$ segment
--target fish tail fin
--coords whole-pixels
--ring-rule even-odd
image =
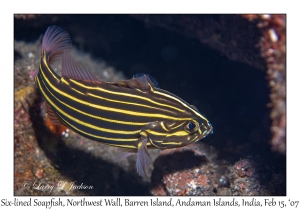
[[[49,27],[48,28],[43,36],[42,45],[42,56],[46,56],[48,63],[52,63],[56,60],[62,55],[64,50],[68,50],[72,48],[72,43],[69,34],[65,30],[60,27],[54,25]]]

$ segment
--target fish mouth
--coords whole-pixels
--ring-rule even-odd
[[[213,126],[208,122],[207,121],[207,125],[203,125],[199,127],[202,127],[204,131],[203,130],[202,137],[203,138],[207,136],[207,135],[211,133],[212,135],[213,131]]]

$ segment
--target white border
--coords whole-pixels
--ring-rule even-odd
[[[159,1],[155,0],[147,1],[138,0],[132,1],[88,1],[78,2],[50,0],[52,1],[1,1],[0,6],[1,35],[0,39],[1,43],[1,89],[1,127],[2,137],[0,138],[1,170],[0,199],[7,198],[13,200],[13,113],[13,36],[13,14],[18,13],[118,13],[217,13],[287,13],[287,48],[288,52],[287,65],[289,70],[287,73],[287,100],[287,135],[288,139],[287,148],[287,176],[287,197],[276,197],[277,200],[299,199],[298,195],[300,186],[299,181],[299,153],[300,149],[299,144],[300,140],[298,132],[300,123],[299,82],[300,78],[299,71],[299,64],[295,62],[299,61],[299,13],[297,5],[292,2],[274,1],[263,1],[259,0],[251,1],[191,1]],[[144,200],[149,198],[137,197],[136,200]],[[44,197],[40,200],[49,199],[49,197]],[[132,207],[129,209],[136,209],[141,207]],[[259,197],[256,199],[265,199]]]

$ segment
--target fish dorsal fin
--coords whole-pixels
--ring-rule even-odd
[[[134,75],[133,78],[137,78],[142,77],[145,75],[147,76],[152,83],[154,87],[159,88],[160,88],[159,84],[156,79],[152,76],[148,74],[142,73],[138,73]]]
[[[198,108],[193,105],[190,105],[193,109],[199,112],[199,110],[197,109]]]
[[[53,124],[58,125],[63,125],[56,115],[54,111],[48,103],[49,102],[45,102],[46,108],[46,112],[48,117]]]
[[[124,80],[117,82],[109,83],[111,84],[122,87],[131,88],[140,89],[138,90],[145,91],[149,91],[152,87],[152,90],[155,86],[154,85],[147,75],[143,74],[145,75],[143,75],[139,77],[133,77],[132,79],[128,80]]]
[[[62,76],[67,78],[79,80],[86,81],[93,83],[103,83],[87,69],[85,68],[76,61],[75,60],[72,56],[68,50],[64,50],[63,54],[62,65]]]

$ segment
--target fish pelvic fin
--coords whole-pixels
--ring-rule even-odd
[[[125,148],[116,148],[116,155],[114,159],[115,162],[117,162],[121,161],[134,154],[137,154],[136,161],[136,166],[137,172],[140,176],[144,176],[143,177],[148,175],[147,167],[151,161],[151,157],[148,150],[147,145],[148,138],[144,136],[141,136],[138,141],[137,149]]]
[[[151,157],[148,150],[147,145],[148,138],[144,136],[141,136],[139,140],[137,151],[136,165],[137,173],[141,176],[147,176],[148,174],[147,167],[148,165],[151,161]]]

